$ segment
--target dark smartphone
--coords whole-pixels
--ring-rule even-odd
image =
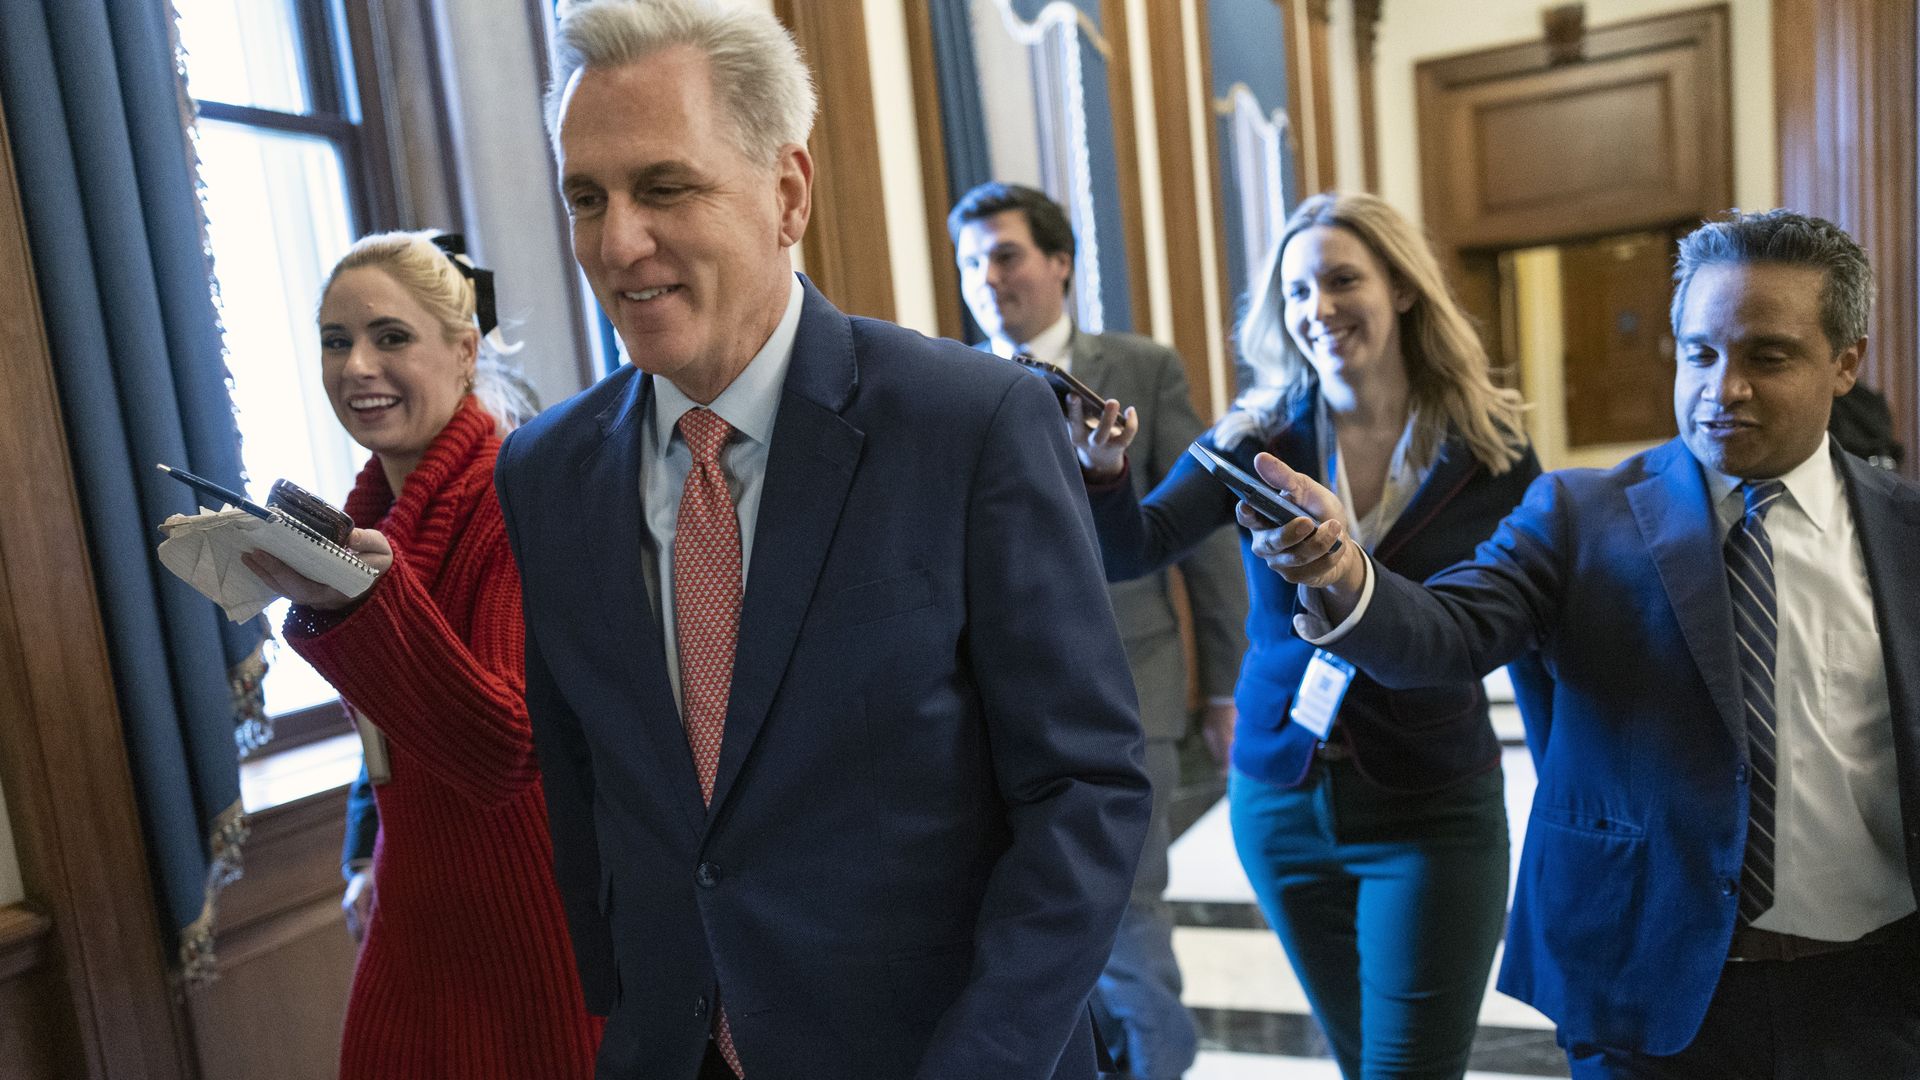
[[[340,547],[346,547],[354,526],[347,514],[289,481],[280,478],[271,486],[266,506],[278,511],[322,538]]]
[[[1188,452],[1219,481],[1255,511],[1279,527],[1298,517],[1307,518],[1317,526],[1323,522],[1282,493],[1215,452],[1197,442],[1189,445]],[[1341,542],[1337,541],[1331,551],[1338,551]]]
[[[1035,372],[1048,382],[1058,396],[1064,413],[1071,398],[1080,398],[1082,405],[1084,422],[1090,431],[1097,428],[1107,400],[1081,380],[1057,365],[1021,353],[1011,359]]]

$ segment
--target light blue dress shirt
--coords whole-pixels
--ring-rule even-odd
[[[794,347],[805,290],[795,276],[785,311],[770,338],[731,384],[706,407],[728,422],[737,432],[721,452],[721,462],[735,506],[741,541],[741,588],[744,595],[771,440]],[[699,406],[665,378],[652,376],[652,409],[643,417],[639,466],[642,505],[653,558],[645,560],[648,592],[663,633],[666,666],[677,708],[684,709],[674,616],[673,549],[679,506],[692,463],[690,449],[676,428],[682,414]]]

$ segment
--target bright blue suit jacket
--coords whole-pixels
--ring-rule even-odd
[[[743,606],[723,747],[711,806],[703,806],[641,566],[652,556],[640,506],[640,431],[653,380],[630,366],[522,427],[502,446],[496,478],[525,593],[527,696],[553,833],[555,865],[589,1008],[609,1015],[599,1076],[676,1080],[695,1076],[720,993],[747,1073],[757,1080],[1092,1077],[1096,1055],[1085,1008],[1128,896],[1151,805],[1132,686],[1110,609],[1077,466],[1052,392],[1018,366],[884,323],[842,315],[809,285],[771,444]]]
[[[1426,685],[1485,672],[1537,646],[1554,680],[1550,709],[1525,709],[1540,772],[1498,986],[1555,1019],[1565,1043],[1594,1043],[1654,1054],[1673,1054],[1693,1041],[1721,973],[1734,925],[1747,818],[1744,726],[1722,542],[1702,468],[1678,439],[1607,470],[1568,470],[1544,475],[1476,556],[1419,584],[1378,569],[1370,610],[1331,648],[1388,685]],[[1873,593],[1890,695],[1908,865],[1920,897],[1920,602],[1920,487],[1835,450]]]

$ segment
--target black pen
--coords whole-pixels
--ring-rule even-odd
[[[234,492],[183,470],[163,464],[156,464],[159,470],[207,495],[224,501],[260,519],[271,522],[276,520],[275,515],[270,511]]]

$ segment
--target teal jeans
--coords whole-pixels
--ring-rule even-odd
[[[1269,924],[1275,929],[1346,1080],[1456,1080],[1464,1074],[1495,949],[1501,937],[1508,887],[1508,846],[1502,775],[1498,767],[1431,793],[1407,794],[1375,787],[1345,761],[1316,761],[1306,782],[1295,788],[1274,786],[1235,771],[1229,782],[1229,803],[1235,846]]]

